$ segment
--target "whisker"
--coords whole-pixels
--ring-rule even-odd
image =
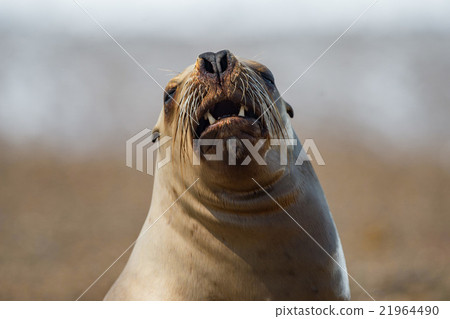
[[[257,72],[247,66],[241,65],[241,71],[237,79],[229,84],[233,85],[231,96],[234,96],[236,91],[241,91],[241,96],[240,101],[245,105],[252,108],[256,115],[258,105],[262,115],[260,119],[261,123],[266,127],[269,132],[269,138],[279,138],[287,136],[281,115],[277,107],[271,107],[274,102],[274,100]],[[180,156],[183,161],[188,155],[188,145],[193,142],[191,138],[198,138],[196,130],[198,123],[201,119],[197,118],[197,112],[208,92],[208,88],[198,82],[193,78],[189,78],[184,84],[181,93],[179,104],[179,113],[175,130],[175,134],[174,141],[179,139],[181,145],[180,150]]]

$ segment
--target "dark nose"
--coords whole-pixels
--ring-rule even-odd
[[[231,67],[231,53],[227,50],[223,50],[216,53],[210,52],[206,52],[199,55],[199,59],[201,59],[200,71],[209,74],[215,74],[220,79],[221,75]]]

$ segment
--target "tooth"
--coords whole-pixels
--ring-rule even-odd
[[[207,115],[208,118],[211,126],[213,124],[216,122],[216,119],[211,115],[209,111],[208,111],[206,115]]]
[[[241,107],[238,115],[241,117],[245,117],[245,108],[243,104]]]

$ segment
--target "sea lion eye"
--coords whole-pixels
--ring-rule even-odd
[[[262,71],[261,76],[265,81],[267,83],[271,85],[275,85],[274,80],[274,78],[272,74],[264,72],[263,73]]]
[[[173,101],[173,97],[176,91],[176,87],[174,87],[170,89],[165,91],[164,96],[164,103],[167,103],[171,101],[172,99]]]

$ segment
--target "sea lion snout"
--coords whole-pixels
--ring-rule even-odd
[[[169,108],[174,111],[178,111],[178,116],[164,115],[167,123],[174,119],[178,120],[172,128],[176,140],[178,134],[183,137],[189,133],[193,141],[192,146],[197,139],[205,143],[209,140],[222,140],[227,144],[229,139],[236,140],[244,139],[254,145],[262,139],[266,141],[260,149],[262,154],[265,154],[269,147],[269,140],[287,136],[283,123],[282,108],[283,102],[279,99],[273,76],[268,68],[256,62],[237,58],[228,50],[223,50],[216,52],[206,52],[199,55],[195,64],[170,81],[166,91],[172,94],[173,99],[176,103],[171,100],[169,94],[165,108]],[[241,147],[241,151],[237,150],[236,155],[240,154],[245,157],[248,153],[242,143],[237,143],[237,148]],[[202,153],[205,148],[210,149],[212,148],[204,147],[199,149]],[[189,139],[183,139],[184,143]]]
[[[200,74],[207,77],[212,78],[210,77],[217,78],[220,82],[224,75],[230,72],[234,67],[235,63],[235,59],[234,55],[227,50],[222,50],[215,53],[211,52],[206,52],[199,55],[196,63],[196,67]]]

